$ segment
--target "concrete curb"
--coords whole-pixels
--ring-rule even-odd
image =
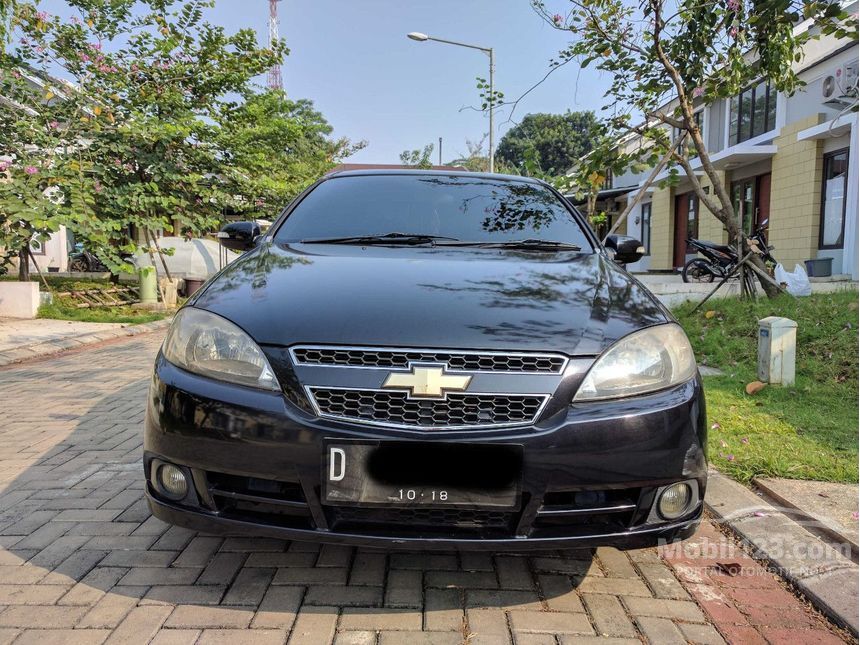
[[[167,329],[172,321],[172,317],[164,319],[140,324],[131,324],[125,327],[108,329],[57,340],[38,343],[9,350],[0,353],[0,367],[9,365],[49,355],[60,353],[67,350],[118,338],[138,335]]]
[[[832,546],[817,537],[791,518],[744,486],[715,471],[710,471],[705,505],[717,521],[731,529],[751,551],[755,558],[766,561],[784,578],[798,589],[817,608],[839,625],[848,629],[856,636],[858,632],[858,604],[860,597],[858,586],[858,566]]]

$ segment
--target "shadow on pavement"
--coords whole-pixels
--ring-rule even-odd
[[[115,627],[118,613],[109,607],[160,604],[212,607],[203,616],[188,606],[175,610],[166,621],[165,627],[225,626],[290,628],[300,608],[309,615],[340,616],[341,629],[462,629],[465,608],[537,609],[568,604],[575,611],[584,611],[573,589],[588,575],[604,576],[591,550],[513,555],[509,554],[393,552],[235,535],[213,536],[167,525],[151,516],[143,498],[141,447],[144,402],[149,380],[141,377],[117,389],[86,386],[106,377],[98,362],[76,369],[65,402],[39,409],[36,400],[27,417],[40,420],[16,432],[11,449],[19,449],[22,459],[6,461],[5,469],[22,468],[0,495],[0,565],[0,605],[17,603],[5,586],[15,586],[26,604],[66,606],[63,619],[78,627]],[[23,604],[0,613],[0,626],[15,626],[16,616],[27,607]],[[47,376],[51,368],[42,363],[31,373],[22,367],[23,376]],[[51,441],[67,426],[74,429],[60,441]]]

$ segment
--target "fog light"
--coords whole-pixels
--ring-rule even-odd
[[[184,472],[178,467],[172,464],[165,463],[159,466],[157,473],[158,482],[162,491],[172,498],[181,499],[185,497],[188,491],[188,483]]]
[[[671,520],[680,517],[687,512],[692,495],[691,490],[689,485],[685,483],[676,483],[665,488],[660,496],[658,504],[658,510],[661,516],[665,519]]]

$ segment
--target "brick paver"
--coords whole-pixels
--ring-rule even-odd
[[[736,550],[729,559],[743,569],[733,575],[707,548],[725,539],[710,523],[683,546],[625,552],[607,548],[592,551],[509,554],[395,553],[240,536],[215,537],[165,525],[150,516],[142,499],[141,430],[149,373],[161,337],[151,334],[0,369],[4,408],[0,436],[0,643],[152,643],[160,645],[203,643],[298,643],[351,645],[489,643],[570,645],[598,640],[607,643],[724,643],[842,642],[842,636],[753,560]]]

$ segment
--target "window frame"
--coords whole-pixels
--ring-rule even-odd
[[[739,145],[776,130],[778,118],[778,91],[774,90],[770,82],[760,78],[746,87],[737,94],[727,99],[727,127],[726,131],[727,147]],[[757,89],[764,83],[765,100],[764,105],[764,121],[761,132],[757,132],[755,126],[756,99]],[[749,95],[749,107],[746,111],[741,110],[745,95]],[[737,125],[734,134],[732,130],[732,115],[737,114]],[[741,124],[746,126],[747,133],[742,133]],[[747,119],[743,124],[743,117]]]
[[[840,149],[823,154],[822,159],[821,191],[820,200],[819,225],[818,246],[818,250],[839,250],[844,249],[845,243],[845,225],[847,210],[847,194],[849,177],[850,151],[850,147],[845,147]],[[824,245],[824,220],[825,214],[826,192],[827,185],[826,180],[828,162],[835,157],[843,154],[846,156],[846,169],[843,180],[843,197],[842,202],[841,225],[839,237],[841,243],[833,245]]]
[[[644,256],[650,256],[651,238],[651,228],[652,206],[652,202],[646,202],[641,204],[640,209],[640,241],[645,250]],[[645,235],[646,231],[646,220],[647,222],[647,236]],[[647,218],[646,215],[646,207],[647,209]]]

